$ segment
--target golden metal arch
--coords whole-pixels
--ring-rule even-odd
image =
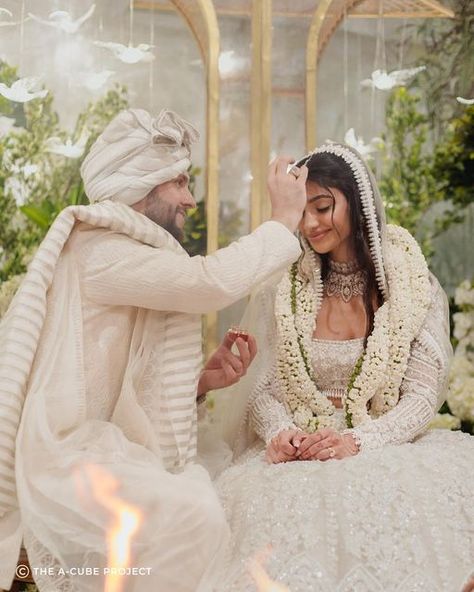
[[[251,89],[251,168],[252,173],[250,215],[250,226],[252,231],[268,217],[267,187],[266,182],[268,164],[270,155],[271,133],[271,102],[272,98],[271,77],[272,27],[272,0],[261,0],[252,4],[252,56]]]
[[[207,252],[211,253],[218,248],[219,185],[219,74],[218,65],[220,46],[220,38],[217,17],[212,0],[169,0],[182,16],[188,25],[199,47],[205,68],[206,76],[207,99],[206,110],[206,177],[205,181],[206,193],[207,240]],[[207,314],[206,323],[206,349],[213,349],[217,342],[217,313]],[[157,5],[151,1],[135,0],[133,8],[145,10],[153,10]]]

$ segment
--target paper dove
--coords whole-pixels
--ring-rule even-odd
[[[151,62],[154,58],[153,54],[149,52],[154,46],[146,44],[140,44],[137,46],[131,46],[133,45],[126,46],[122,44],[113,42],[105,42],[95,41],[94,44],[100,47],[103,47],[112,51],[116,57],[124,63],[133,64],[137,63],[141,61],[146,62]]]
[[[87,132],[83,131],[78,141],[74,145],[71,139],[67,139],[65,143],[58,137],[50,137],[45,142],[45,151],[51,153],[61,155],[67,158],[75,159],[80,157],[84,152],[89,135]]]
[[[65,11],[55,11],[50,13],[47,20],[28,12],[29,17],[42,24],[50,26],[63,31],[69,34],[77,33],[82,24],[91,17],[95,10],[96,5],[92,4],[88,11],[78,19],[74,20],[69,12]]]
[[[104,70],[100,72],[80,72],[74,79],[76,86],[85,86],[88,90],[93,91],[100,89],[108,80],[115,72],[110,70]]]
[[[409,80],[411,78],[420,72],[425,70],[427,66],[420,66],[420,67],[402,70],[395,70],[389,73],[384,70],[375,70],[371,75],[371,79],[366,79],[361,82],[361,86],[366,87],[372,87],[381,90],[390,90],[397,86],[404,86]]]
[[[0,137],[2,137],[6,135],[13,129],[18,129],[14,127],[15,121],[15,120],[16,119],[3,116],[0,116]]]
[[[458,102],[464,105],[473,105],[474,103],[474,98],[470,99],[466,99],[462,97],[459,96],[455,98]]]
[[[381,138],[377,137],[372,138],[370,142],[366,145],[362,137],[357,138],[355,133],[354,128],[350,128],[346,133],[344,139],[345,143],[357,150],[361,156],[368,159],[372,158],[371,153],[376,152],[383,141]]]
[[[37,98],[43,98],[48,94],[48,90],[35,90],[39,83],[40,79],[36,77],[25,77],[14,82],[10,87],[3,83],[0,83],[0,94],[11,101],[24,103]]]

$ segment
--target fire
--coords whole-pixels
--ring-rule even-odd
[[[107,534],[107,548],[108,552],[107,563],[107,571],[104,592],[118,592],[122,591],[123,575],[120,574],[130,566],[130,545],[132,537],[142,523],[142,515],[138,509],[120,499],[116,494],[119,484],[115,478],[101,467],[91,464],[81,466],[81,472],[86,474],[94,497],[98,503],[112,514],[111,526]],[[84,482],[80,481],[80,487],[84,492]]]
[[[249,570],[257,586],[258,592],[290,592],[289,588],[271,579],[264,567],[264,563],[267,561],[272,549],[271,545],[268,545],[265,549],[260,552],[250,561]]]

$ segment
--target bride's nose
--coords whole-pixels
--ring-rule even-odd
[[[303,221],[303,226],[305,231],[308,232],[314,231],[318,229],[320,225],[320,221],[318,215],[313,212],[305,212],[305,213]]]

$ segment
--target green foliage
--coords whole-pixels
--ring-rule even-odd
[[[468,205],[474,202],[474,106],[464,107],[464,113],[451,121],[444,139],[436,147],[433,166],[433,176],[437,179],[439,192],[445,200],[449,200],[451,208],[438,223],[438,231],[446,230],[451,224],[462,222]]]
[[[443,135],[447,122],[463,113],[464,107],[456,101],[456,96],[467,98],[474,97],[474,24],[474,2],[470,0],[451,0],[450,5],[455,14],[454,18],[428,19],[419,24],[411,25],[409,35],[415,44],[422,47],[422,53],[416,56],[414,65],[425,64],[428,69],[416,79],[423,93],[424,107],[434,139],[438,141]]]
[[[383,171],[379,187],[385,203],[387,218],[390,223],[402,225],[413,234],[417,235],[421,242],[425,255],[429,256],[431,250],[429,234],[419,237],[419,222],[431,205],[441,199],[432,170],[432,157],[426,148],[428,132],[428,118],[420,112],[420,97],[410,92],[403,86],[393,90],[386,104],[386,131],[383,135],[384,144]]]
[[[205,200],[203,199],[197,202],[196,207],[188,211],[184,232],[183,246],[191,256],[200,255],[205,255],[207,252],[207,221]],[[242,223],[242,217],[243,211],[234,204],[227,202],[220,203],[219,224],[219,229],[218,244],[219,248],[227,246],[232,241],[237,239],[240,234]],[[201,174],[201,168],[193,167],[189,170],[190,180],[189,186],[192,194],[195,195],[195,184],[197,175]]]
[[[58,116],[53,107],[53,98],[50,92],[45,98],[18,105],[4,99],[0,103],[0,113],[16,119],[16,128],[0,139],[0,155],[2,162],[0,173],[0,280],[4,281],[13,275],[24,272],[31,253],[43,238],[58,213],[67,206],[87,203],[80,175],[82,161],[89,148],[111,119],[120,111],[128,106],[126,90],[123,86],[117,86],[97,102],[89,104],[85,111],[79,115],[71,135],[61,129]],[[73,142],[77,141],[83,132],[89,135],[82,158],[71,159],[44,151],[46,140],[51,137],[56,137],[65,142],[70,136]],[[0,81],[10,84],[17,78],[15,69],[0,63]]]

